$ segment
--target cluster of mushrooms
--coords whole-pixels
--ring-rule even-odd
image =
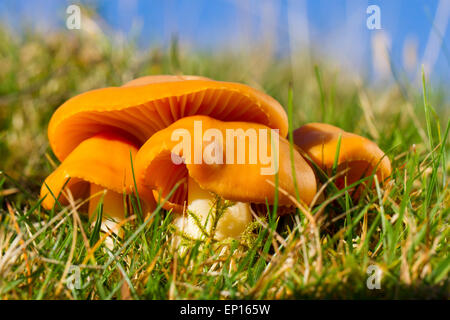
[[[294,131],[294,150],[286,139],[288,132],[288,118],[282,106],[270,96],[243,84],[217,81],[202,77],[161,75],[138,78],[120,87],[108,87],[87,92],[71,98],[56,110],[51,119],[48,129],[48,136],[52,150],[61,163],[46,179],[41,189],[42,206],[50,210],[57,201],[65,206],[73,200],[85,200],[85,209],[91,218],[96,212],[99,202],[103,203],[103,229],[111,229],[133,212],[126,195],[137,193],[142,202],[142,209],[148,216],[160,204],[175,215],[174,226],[188,236],[198,240],[204,236],[204,231],[214,227],[214,238],[220,240],[239,237],[252,220],[252,204],[272,205],[276,200],[278,206],[288,208],[293,205],[290,195],[298,195],[303,204],[310,205],[317,192],[318,181],[311,162],[330,175],[336,157],[338,169],[344,172],[335,182],[338,188],[343,188],[374,172],[380,182],[385,181],[391,175],[391,165],[389,160],[376,144],[367,139],[327,124],[315,123],[306,124]],[[261,175],[260,170],[263,164],[258,161],[251,164],[231,163],[213,164],[184,161],[173,163],[176,142],[170,138],[176,129],[194,130],[194,121],[201,121],[203,129],[214,128],[224,133],[228,129],[278,129],[279,151],[277,174]],[[210,216],[218,198],[228,203],[215,227]],[[188,153],[179,147],[175,156],[185,161]],[[276,184],[283,192],[275,190]],[[208,144],[199,147],[204,150]],[[247,154],[250,150],[240,150]],[[200,229],[199,222],[205,225]],[[222,149],[226,153],[226,145]]]

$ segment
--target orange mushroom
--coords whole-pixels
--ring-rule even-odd
[[[207,231],[214,227],[214,211],[218,201],[231,201],[218,222],[215,231],[215,239],[235,238],[239,236],[251,220],[250,203],[273,204],[278,192],[278,205],[283,206],[293,205],[288,196],[274,188],[276,174],[278,178],[278,186],[287,193],[296,196],[290,156],[289,142],[265,125],[245,122],[225,122],[206,116],[192,116],[178,120],[168,127],[156,133],[141,147],[136,156],[136,178],[143,187],[153,190],[155,197],[163,203],[163,207],[180,214],[186,211],[189,215],[179,216],[174,223],[192,238],[199,238],[204,233],[198,224],[204,224]],[[301,200],[309,204],[316,193],[316,181],[312,169],[298,152],[294,150],[294,160],[296,179]],[[172,191],[178,182],[180,187]]]
[[[320,123],[309,123],[295,130],[293,134],[295,144],[307,154],[314,162],[317,165],[329,175],[331,175],[337,151],[339,153],[337,161],[337,172],[341,172],[345,170],[335,181],[336,186],[340,189],[350,185],[375,172],[379,181],[383,183],[391,174],[391,164],[389,159],[381,149],[373,142],[368,139],[352,133],[347,132],[337,127],[328,124]],[[339,137],[341,137],[340,146],[338,151],[338,145]],[[355,196],[360,194],[356,191]]]
[[[245,121],[259,123],[275,129],[280,129],[280,136],[286,136],[288,127],[287,116],[281,105],[273,98],[244,84],[216,81],[201,77],[191,76],[164,76],[150,76],[136,79],[121,87],[111,87],[94,90],[78,95],[70,99],[57,109],[51,119],[48,130],[49,141],[53,151],[60,161],[64,160],[80,142],[100,132],[107,131],[115,132],[131,141],[142,144],[156,132],[168,126],[177,120],[187,116],[200,114],[226,121]]]
[[[73,200],[90,198],[87,208],[90,217],[95,213],[98,203],[103,198],[103,214],[105,218],[105,228],[109,221],[116,222],[125,219],[125,210],[132,209],[124,203],[124,195],[133,193],[135,181],[133,177],[131,162],[134,158],[138,149],[136,145],[116,134],[108,133],[102,133],[94,136],[80,143],[69,155],[54,172],[47,177],[41,189],[41,198],[44,198],[42,205],[49,210],[55,205],[56,199],[63,205],[67,205],[69,201],[68,190],[72,194]],[[149,209],[155,205],[153,197],[138,186],[140,196],[147,200],[143,202],[144,210]],[[115,225],[111,223],[109,227]]]
[[[118,206],[118,212],[113,212],[122,192],[130,193],[134,186],[127,181],[124,189],[118,187],[125,171],[129,179],[130,160],[128,148],[134,153],[150,136],[182,117],[197,114],[207,114],[225,120],[241,120],[262,123],[274,128],[279,128],[284,136],[287,132],[287,117],[282,107],[273,98],[242,84],[214,81],[203,77],[159,75],[139,78],[131,81],[121,87],[112,87],[90,91],[73,97],[56,110],[51,119],[48,130],[49,141],[53,151],[62,164],[46,181],[47,185],[42,187],[42,196],[47,196],[43,204],[45,208],[51,208],[55,202],[47,195],[49,187],[54,195],[61,193],[66,177],[71,176],[75,182],[80,179],[92,182],[91,195],[101,187],[110,190],[104,201],[105,210],[108,206],[112,216],[123,216],[123,206]],[[70,182],[67,186],[77,197],[87,196],[86,190],[79,190],[78,184]],[[148,208],[152,208],[154,204],[153,194],[140,193]],[[109,142],[103,146],[99,141],[103,134],[110,134]],[[120,179],[111,184],[98,184],[103,180]],[[90,215],[98,200],[90,202],[89,209]],[[116,154],[120,154],[112,166],[110,157]],[[101,179],[94,179],[98,174],[102,175]],[[96,143],[96,148],[89,147]],[[112,196],[112,192],[118,193]]]

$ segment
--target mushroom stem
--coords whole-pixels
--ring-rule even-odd
[[[125,218],[125,213],[123,199],[123,195],[92,183],[90,185],[90,197],[88,213],[90,218],[96,214],[96,210],[100,201],[103,199],[103,212],[101,228],[101,232],[108,232],[110,229],[114,235],[122,236],[122,232],[117,229],[117,224]],[[108,248],[113,248],[113,239],[109,236],[105,242]],[[105,195],[101,195],[103,191]],[[93,222],[95,224],[95,217]]]
[[[201,188],[194,179],[188,177],[188,197],[187,212],[175,220],[175,224],[178,229],[188,236],[195,239],[200,239],[206,237],[203,231],[198,227],[199,221],[202,228],[209,235],[214,232],[214,239],[219,240],[230,238],[237,239],[245,230],[252,220],[252,216],[250,208],[250,203],[236,202],[224,209],[220,217],[214,230],[214,222],[217,218],[216,214],[221,214],[221,212],[216,212],[214,206],[216,202],[216,197],[211,193]],[[195,221],[194,214],[199,220]]]

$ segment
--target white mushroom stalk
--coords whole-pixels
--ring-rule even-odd
[[[236,202],[226,206],[223,210],[216,211],[215,205],[217,201],[215,195],[203,189],[190,177],[188,179],[188,200],[186,212],[182,215],[177,217],[174,222],[176,228],[186,236],[192,239],[203,239],[210,236],[217,240],[222,240],[230,238],[234,239],[238,239],[246,229],[252,220],[252,216],[250,207],[250,203]]]
[[[95,184],[90,183],[90,197],[88,213],[90,218],[96,215],[98,206],[101,200],[103,199],[102,221],[101,224],[100,231],[106,233],[110,232],[115,235],[122,236],[122,230],[116,225],[125,218],[125,209],[123,195]],[[114,246],[114,242],[112,237],[108,236],[105,241],[106,246],[111,250]],[[96,218],[95,216],[92,223],[95,224]]]

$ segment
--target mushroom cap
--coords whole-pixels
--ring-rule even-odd
[[[64,160],[75,147],[82,141],[102,131],[116,132],[139,145],[143,143],[156,132],[168,126],[180,118],[197,114],[206,115],[225,121],[245,121],[259,123],[280,130],[280,135],[286,136],[288,129],[287,116],[282,106],[273,98],[244,84],[216,81],[201,77],[193,76],[181,76],[159,75],[136,79],[121,87],[109,87],[90,91],[76,96],[68,100],[56,110],[50,121],[48,129],[48,135],[51,147],[58,159]]]
[[[266,203],[273,204],[276,191],[274,186],[275,172],[265,175],[261,174],[261,169],[270,167],[270,163],[278,162],[278,186],[282,189],[295,197],[295,189],[290,158],[290,149],[289,142],[278,134],[273,137],[279,141],[279,147],[278,160],[275,152],[271,153],[271,137],[267,136],[266,140],[261,140],[263,129],[270,135],[271,131],[266,125],[244,122],[225,122],[206,116],[191,116],[178,120],[168,127],[154,134],[139,150],[136,156],[136,177],[139,183],[153,192],[156,199],[167,200],[163,208],[172,209],[176,212],[182,212],[184,203],[187,199],[187,177],[190,176],[203,189],[216,194],[227,200],[243,202],[260,203]],[[309,204],[312,200],[316,192],[316,182],[314,173],[309,165],[294,148],[294,162],[296,178],[300,197],[303,201]],[[227,161],[227,152],[233,148],[227,141],[227,133],[229,129],[242,130],[247,133],[249,129],[255,130],[257,137],[257,150],[250,147],[250,139],[246,139],[244,146],[240,145],[234,137],[234,161]],[[209,129],[218,130],[223,138],[204,141],[199,145],[199,140],[196,136],[195,127],[195,121],[201,121],[203,134]],[[215,144],[219,145],[223,162],[219,163],[207,162],[205,156],[210,154],[205,150]],[[190,153],[182,147],[177,149],[183,142],[172,138],[173,134],[179,130],[184,130],[189,133]],[[278,192],[278,205],[293,205],[290,199],[282,192]],[[262,145],[265,149],[270,161],[263,161],[259,153]],[[245,164],[238,163],[237,157],[239,152],[245,155]],[[195,161],[196,148],[200,150],[202,159],[201,163]],[[167,199],[168,195],[178,182],[182,182],[171,197]],[[252,165],[250,159],[250,152],[256,152],[257,156]],[[176,164],[171,158],[177,158],[183,161]]]
[[[320,167],[329,174],[334,164],[339,137],[341,134],[341,141],[338,160],[338,171],[344,169],[349,168],[347,173],[344,176],[337,179],[336,183],[339,188],[343,188],[345,185],[344,177],[347,177],[347,186],[359,180],[364,176],[370,175],[376,167],[376,173],[380,182],[384,181],[390,176],[392,171],[390,161],[383,151],[379,148],[377,144],[364,137],[351,133],[345,131],[337,127],[328,124],[320,123],[309,123],[295,130],[293,134],[295,144],[299,147]]]
[[[63,204],[67,204],[67,200],[61,192],[63,187],[70,190],[74,199],[83,198],[87,198],[89,194],[89,185],[94,184],[118,193],[131,194],[134,189],[134,181],[131,164],[132,159],[134,159],[137,152],[137,146],[121,137],[117,135],[109,133],[102,133],[94,136],[81,142],[59,166],[58,168],[47,177],[41,188],[41,198],[45,198],[42,203],[43,207],[50,210],[54,205],[55,201],[54,197],[60,195],[59,199]],[[138,186],[139,195],[143,198],[150,204],[154,203],[154,199],[152,195]],[[49,187],[52,194],[49,193]]]

